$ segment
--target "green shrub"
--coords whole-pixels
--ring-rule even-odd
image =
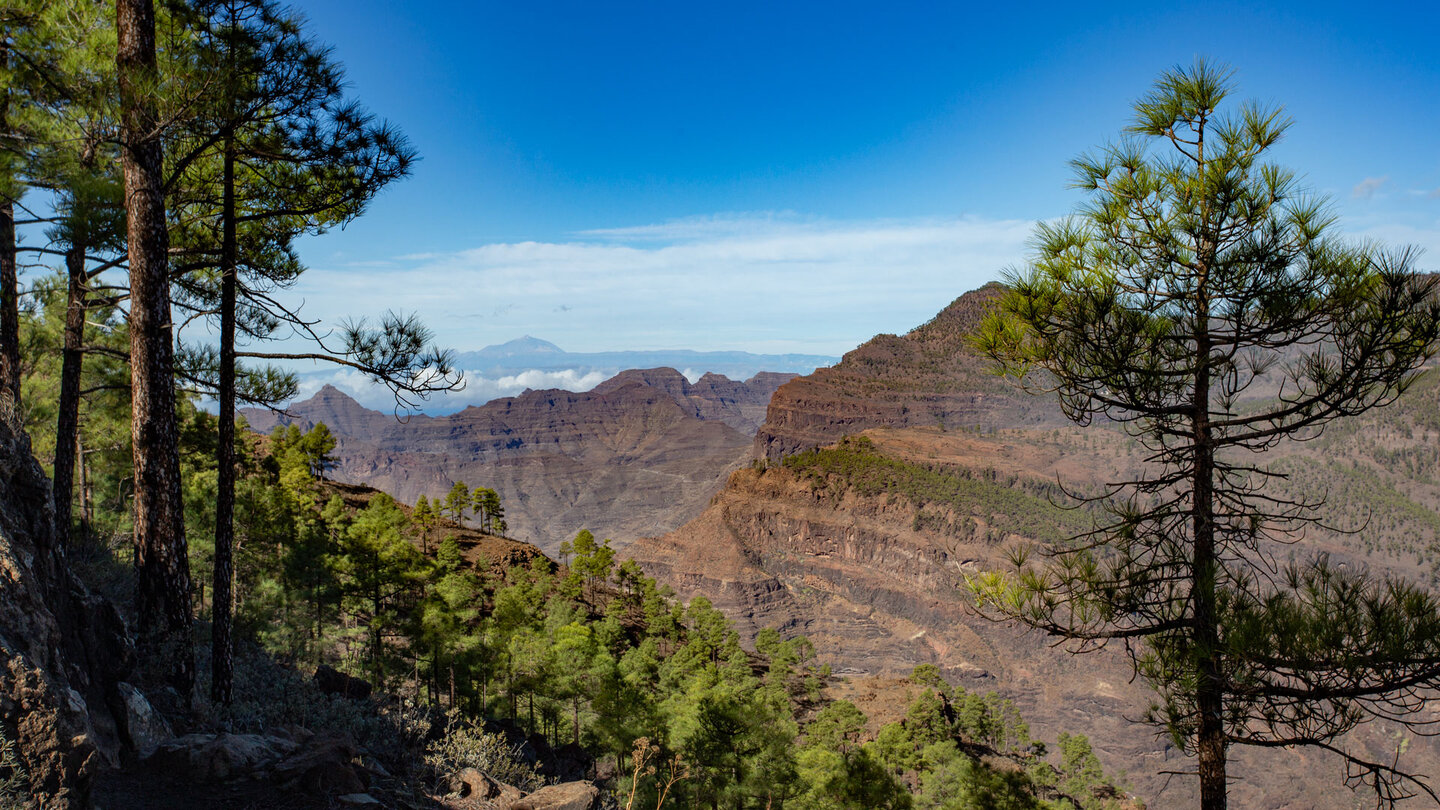
[[[461,716],[459,712],[452,710],[446,714],[444,727],[438,738],[430,742],[425,749],[424,760],[430,782],[437,792],[447,790],[450,778],[464,768],[475,768],[499,782],[512,785],[530,793],[543,785],[544,781],[531,764],[526,763],[515,748],[511,747],[502,735],[486,733],[477,725]]]

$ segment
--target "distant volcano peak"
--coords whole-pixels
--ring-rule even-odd
[[[564,350],[553,343],[528,335],[499,344],[487,346],[480,350],[482,353],[508,356],[534,354],[563,354]]]

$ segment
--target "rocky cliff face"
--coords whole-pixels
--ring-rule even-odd
[[[766,625],[811,638],[820,656],[842,675],[899,675],[924,662],[938,665],[949,680],[974,691],[998,690],[1015,700],[1039,737],[1053,740],[1062,731],[1088,734],[1108,768],[1125,772],[1152,807],[1193,806],[1192,780],[1168,780],[1163,772],[1193,768],[1193,762],[1135,721],[1154,697],[1134,680],[1121,648],[1075,656],[1040,635],[984,620],[971,609],[963,588],[965,572],[998,566],[1013,543],[1051,539],[1086,518],[1051,506],[1057,478],[1075,490],[1094,486],[1129,464],[1124,436],[1063,429],[979,436],[919,428],[866,431],[870,450],[855,451],[856,440],[784,463],[739,469],[700,517],[666,536],[639,540],[624,551],[686,600],[703,594],[723,610],[749,639]],[[1350,808],[1357,796],[1340,788],[1344,778],[1339,762],[1311,749],[1267,753],[1241,749],[1233,753],[1233,806],[1252,808]],[[1395,732],[1375,725],[1346,741],[1375,757],[1394,755]],[[1438,746],[1416,739],[1406,759],[1421,772],[1433,772],[1440,761]],[[1355,558],[1354,550],[1326,542],[1318,547]]]
[[[1024,395],[1012,385],[995,377],[968,344],[968,337],[1002,289],[996,283],[958,297],[930,321],[903,336],[879,335],[844,356],[841,363],[786,382],[771,399],[765,422],[755,435],[755,457],[776,459],[799,450],[820,446],[872,427],[935,427],[945,429],[978,429],[1061,424],[1062,419],[1052,403]]]
[[[643,370],[627,370],[597,386],[591,393],[607,393],[635,383],[665,391],[699,420],[720,421],[747,435],[753,435],[765,421],[767,407],[775,391],[784,383],[799,376],[790,373],[761,372],[745,381],[732,380],[722,375],[707,372],[693,384],[671,367]]]
[[[1068,499],[1061,489],[1084,492],[1134,473],[1140,457],[1130,439],[1111,425],[1079,429],[1064,421],[1050,398],[1030,397],[991,375],[964,340],[998,290],[991,287],[961,297],[929,323],[902,337],[880,336],[847,355],[840,364],[788,382],[776,392],[754,447],[762,462],[736,472],[700,517],[667,535],[638,541],[625,551],[684,598],[706,595],[752,635],[765,625],[812,638],[821,656],[842,673],[902,674],[921,662],[937,664],[954,683],[1013,696],[1039,735],[1053,739],[1060,730],[1089,734],[1108,767],[1129,772],[1141,795],[1160,807],[1193,805],[1191,779],[1168,782],[1163,772],[1193,768],[1192,762],[1135,722],[1153,697],[1133,679],[1121,649],[1074,657],[1041,637],[985,621],[971,610],[962,588],[965,572],[999,566],[1013,543],[1054,541],[1090,526],[1088,514],[1055,507]],[[1362,535],[1314,533],[1278,555],[1330,554],[1336,560],[1435,581],[1440,561],[1435,514],[1440,503],[1440,377],[1431,371],[1392,408],[1337,425],[1315,442],[1280,448],[1266,460],[1292,477],[1280,493],[1296,498],[1328,493],[1322,512],[1330,525],[1368,527]],[[1235,752],[1234,806],[1261,808],[1341,808],[1355,805],[1338,761],[1308,749],[1275,753]],[[1376,725],[1346,741],[1376,757],[1393,756],[1395,733]],[[1407,754],[1411,767],[1432,773],[1440,763],[1440,746],[1418,740]]]
[[[692,384],[672,369],[626,372],[590,392],[531,391],[443,417],[416,416],[404,421],[364,408],[333,387],[289,408],[289,419],[306,428],[322,421],[337,435],[337,466],[328,474],[340,481],[369,484],[412,504],[421,495],[442,496],[455,480],[496,489],[504,502],[511,534],[533,542],[550,553],[584,527],[621,544],[634,537],[664,533],[699,513],[730,472],[748,460],[750,436],[731,425],[746,426],[758,416],[763,401],[787,375],[759,375],[742,384],[711,374]],[[255,429],[266,433],[282,420],[266,412],[248,411],[245,415]]]
[[[134,664],[134,652],[114,607],[88,592],[69,572],[54,529],[49,483],[29,451],[28,439],[0,419],[0,732],[15,744],[31,792],[44,808],[78,808],[88,806],[92,778],[99,766],[116,763],[131,741],[126,704],[144,701],[123,680]]]

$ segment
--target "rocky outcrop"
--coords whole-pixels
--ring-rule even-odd
[[[832,443],[842,437],[876,427],[932,427],[940,429],[988,430],[1061,424],[1063,420],[1052,401],[1027,396],[992,374],[987,361],[975,354],[968,337],[1004,288],[993,283],[957,298],[933,319],[902,336],[879,335],[844,356],[839,364],[796,378],[779,387],[771,399],[764,423],[754,436],[755,457],[777,459],[796,451]]]
[[[169,740],[157,747],[144,763],[149,772],[182,774],[194,784],[247,780],[272,782],[285,792],[322,796],[360,795],[364,792],[373,775],[360,762],[360,752],[353,740],[342,734],[328,733],[316,734],[302,728],[292,728],[285,733],[259,734],[216,733],[187,735]]]
[[[591,810],[599,804],[600,790],[591,782],[580,780],[563,782],[546,786],[528,794],[510,785],[498,782],[480,770],[473,768],[464,768],[454,777],[455,793],[487,810]]]
[[[671,367],[642,370],[627,370],[593,388],[592,393],[608,393],[632,384],[639,384],[664,391],[699,420],[720,421],[747,435],[753,435],[765,421],[767,406],[779,386],[799,375],[787,373],[762,372],[743,382],[712,373],[705,373],[693,384],[683,375]]]
[[[760,375],[741,385],[710,374],[691,386],[677,371],[664,369],[637,373],[591,392],[533,391],[442,417],[416,416],[404,421],[362,407],[331,387],[309,400],[289,406],[290,418],[304,428],[323,421],[337,437],[337,465],[328,475],[341,481],[369,484],[412,504],[419,496],[442,497],[454,481],[496,489],[504,503],[510,535],[532,541],[548,553],[583,528],[618,541],[670,531],[700,512],[730,472],[748,460],[750,437],[726,422],[756,417],[759,398],[781,382],[782,375]],[[250,411],[245,414],[255,429],[268,432],[277,422],[272,414]]]
[[[101,765],[114,764],[132,748],[130,721],[145,716],[149,705],[133,689],[121,691],[123,682],[134,664],[134,652],[115,607],[87,591],[69,571],[54,528],[49,483],[30,452],[28,441],[8,419],[0,419],[0,732],[17,744],[18,757],[33,794],[45,808],[80,808],[88,805],[92,777]],[[144,736],[138,724],[134,735]]]
[[[997,630],[974,615],[962,595],[965,573],[1002,561],[1008,544],[1027,537],[1017,512],[1048,507],[1043,493],[1057,471],[1089,466],[1097,477],[1112,466],[1098,452],[1079,455],[1058,447],[1043,451],[971,435],[911,430],[872,430],[869,454],[879,462],[897,461],[918,472],[948,471],[967,485],[948,498],[909,497],[896,491],[865,492],[809,468],[771,463],[737,471],[700,517],[668,535],[636,541],[625,552],[686,598],[704,594],[729,615],[743,634],[751,636],[766,625],[809,637],[825,659],[841,673],[904,674],[920,663],[936,664],[958,679],[984,683],[1009,667],[1017,637]]]
[[[704,513],[678,530],[634,543],[625,551],[684,598],[705,595],[751,636],[766,625],[810,637],[822,659],[841,673],[903,675],[918,663],[937,664],[952,681],[973,689],[998,689],[1016,701],[1037,735],[1053,739],[1059,731],[1087,733],[1109,768],[1128,771],[1141,793],[1164,807],[1192,804],[1188,780],[1168,785],[1165,774],[1194,764],[1132,720],[1153,700],[1118,649],[1079,657],[1049,646],[1047,638],[983,620],[972,611],[963,588],[964,572],[999,567],[1010,544],[1022,540],[1045,542],[1091,527],[1088,514],[1055,508],[1074,492],[1099,492],[1103,482],[1132,479],[1142,459],[1138,446],[1114,425],[1073,426],[1062,418],[1052,396],[1033,396],[994,376],[969,346],[968,336],[1001,290],[993,285],[960,297],[931,321],[903,336],[881,335],[848,354],[842,362],[780,386],[755,441],[756,465],[735,473]],[[1302,501],[1325,495],[1316,511],[1329,526],[1366,526],[1358,535],[1310,531],[1300,543],[1276,551],[1276,559],[1323,553],[1342,565],[1360,565],[1439,586],[1434,514],[1440,503],[1440,374],[1430,370],[1390,408],[1334,424],[1317,440],[1278,447],[1264,461],[1289,479],[1272,483],[1278,496]],[[1337,761],[1312,749],[1278,752],[1234,751],[1234,806],[1268,808],[1353,806],[1354,795],[1334,789],[1341,778],[1309,779],[1297,775],[1339,772]],[[1346,744],[1378,760],[1394,756],[1397,732],[1377,724],[1347,738]],[[1430,774],[1440,769],[1440,746],[1417,738],[1406,754],[1411,768]],[[858,454],[856,434],[872,441],[877,460]],[[832,451],[846,451],[834,466],[812,461]]]
[[[584,782],[569,782],[545,787],[509,805],[508,810],[590,810],[595,806],[600,793],[594,785]]]

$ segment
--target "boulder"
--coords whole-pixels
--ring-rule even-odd
[[[368,681],[346,674],[326,665],[320,665],[315,672],[313,680],[319,690],[324,693],[338,695],[355,700],[362,700],[368,698],[372,691],[372,686]]]
[[[496,804],[505,810],[595,810],[600,793],[599,789],[589,782],[577,781],[548,786],[540,789],[509,805]]]
[[[32,454],[9,400],[0,404],[0,733],[13,743],[19,763],[29,781],[28,791],[45,810],[88,807],[93,775],[103,764],[117,764],[125,750],[133,748],[127,727],[128,709],[118,687],[134,665],[135,655],[121,619],[113,605],[89,592],[71,573],[63,543],[55,529],[49,482]]]
[[[468,767],[461,770],[453,781],[454,791],[464,798],[471,798],[488,801],[499,807],[507,807],[524,798],[524,792],[510,785],[498,782],[478,769]]]
[[[284,738],[254,734],[211,733],[186,735],[161,743],[147,760],[148,766],[160,771],[183,774],[197,782],[207,782],[264,778],[282,759],[300,748],[297,744]]]
[[[152,706],[141,691],[129,683],[122,682],[117,685],[125,709],[126,729],[136,755],[142,759],[149,757],[160,744],[170,739],[174,736],[169,724]]]
[[[313,794],[362,794],[366,787],[353,763],[358,754],[355,743],[346,736],[335,734],[318,734],[285,758],[273,770],[273,779],[287,790],[298,790]]]

